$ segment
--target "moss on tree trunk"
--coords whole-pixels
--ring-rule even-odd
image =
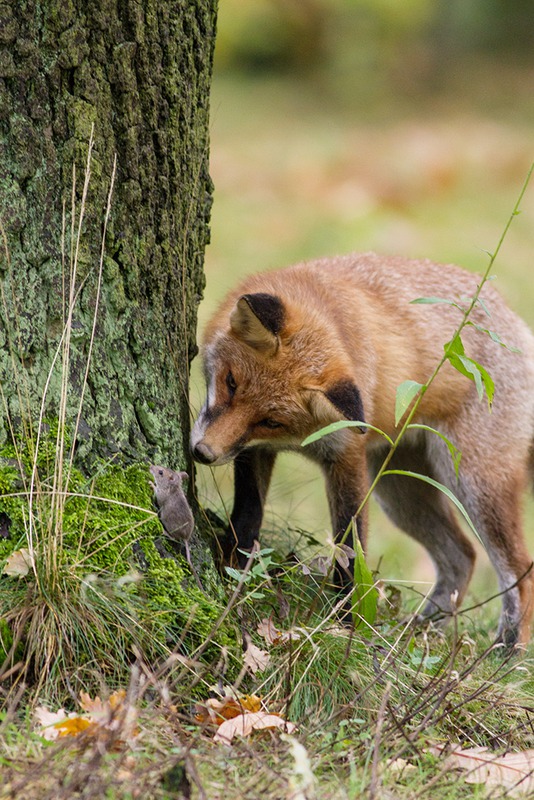
[[[5,245],[0,258],[0,383],[0,444],[9,437],[8,416],[15,424],[31,409],[34,420],[38,415],[44,386],[62,331],[65,312],[61,258],[62,218],[69,232],[74,163],[77,169],[76,194],[79,204],[90,131],[94,125],[95,142],[77,285],[80,291],[73,318],[69,403],[74,413],[84,378],[93,323],[102,223],[115,152],[117,156],[117,175],[106,242],[102,292],[77,450],[81,465],[118,454],[128,460],[156,459],[174,467],[186,465],[189,427],[188,368],[195,351],[196,311],[203,287],[203,252],[208,241],[211,186],[208,170],[208,104],[215,31],[216,0],[20,0],[0,5],[0,218]],[[58,376],[50,384],[50,414],[57,408]]]

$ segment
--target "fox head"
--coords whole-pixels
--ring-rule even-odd
[[[209,327],[203,350],[204,367],[207,386],[207,397],[192,431],[191,446],[193,456],[198,462],[215,465],[226,463],[247,447],[260,444],[277,449],[289,449],[300,445],[304,438],[325,425],[342,419],[365,421],[361,394],[352,378],[349,360],[323,319],[302,303],[285,303],[277,295],[259,292],[241,295],[231,307],[226,306]]]

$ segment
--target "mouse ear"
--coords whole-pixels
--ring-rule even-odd
[[[189,476],[187,475],[189,474],[183,471],[178,473],[179,477],[183,480],[187,480]]]

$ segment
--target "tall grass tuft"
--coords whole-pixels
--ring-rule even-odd
[[[0,597],[1,643],[5,658],[0,675],[9,675],[14,683],[32,683],[34,697],[46,693],[60,699],[104,678],[116,683],[132,659],[132,645],[158,656],[168,653],[139,596],[132,588],[140,577],[133,564],[129,575],[96,569],[98,552],[109,551],[102,563],[118,560],[120,552],[156,520],[149,504],[148,481],[143,508],[129,501],[99,499],[74,465],[74,449],[81,418],[94,342],[101,294],[105,242],[116,170],[114,163],[104,215],[100,255],[95,275],[80,276],[80,258],[90,181],[94,136],[91,132],[79,204],[76,169],[73,173],[69,231],[67,210],[64,205],[61,254],[62,328],[43,386],[37,416],[32,409],[16,320],[9,331],[11,360],[21,418],[13,421],[1,385],[0,402],[11,433],[11,443],[2,450],[3,477],[8,476],[9,491],[3,486],[4,507],[15,516],[24,534],[14,547],[28,573],[17,577],[5,566]],[[71,381],[73,322],[75,311],[88,277],[96,277],[96,294],[84,375],[78,397],[74,395]],[[109,502],[122,507],[125,519],[116,530],[104,531],[105,524],[93,521],[99,507],[103,519]],[[9,320],[5,285],[1,286],[4,317]],[[60,386],[52,401],[52,387]],[[8,266],[9,253],[4,235]]]

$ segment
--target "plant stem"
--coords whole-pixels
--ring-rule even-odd
[[[458,327],[452,336],[450,341],[444,349],[444,353],[429,379],[421,388],[397,436],[356,512],[354,517],[358,517],[369,500],[377,485],[386,470],[415,415],[425,394],[432,384],[445,363],[449,358],[453,342],[459,336],[466,325],[472,312],[478,301],[482,290],[489,278],[492,269],[506,237],[513,220],[520,212],[520,206],[534,171],[534,161],[530,167],[513,209],[502,232],[496,247],[493,253],[488,253],[490,259],[487,267],[468,307],[464,312],[463,317]],[[347,537],[348,529],[344,537]]]

